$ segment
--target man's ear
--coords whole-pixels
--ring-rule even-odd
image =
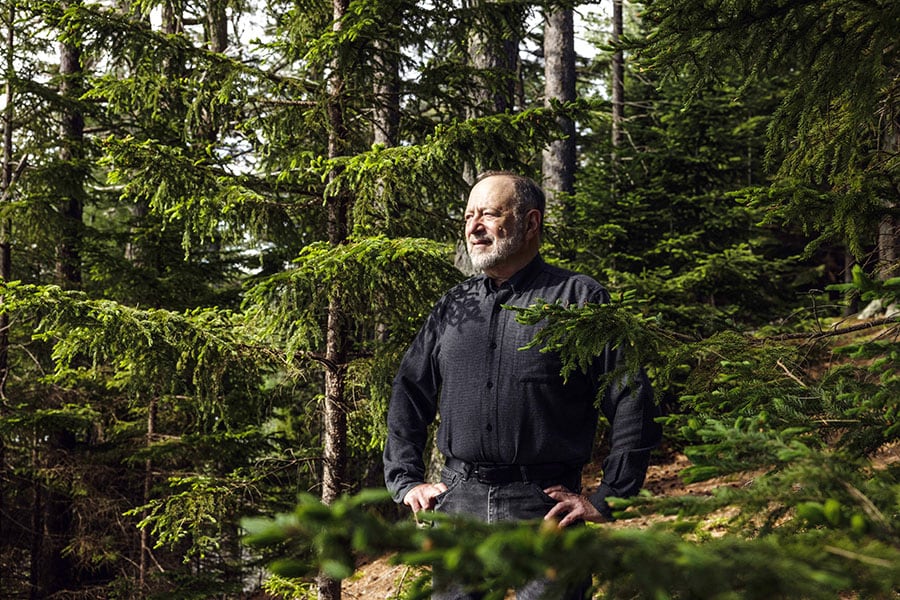
[[[527,214],[527,224],[526,231],[534,230],[535,234],[539,234],[540,232],[541,221],[542,217],[540,211],[537,209],[531,209]]]

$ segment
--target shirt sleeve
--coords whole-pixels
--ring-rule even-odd
[[[660,411],[654,401],[650,383],[643,369],[636,373],[628,374],[624,369],[624,354],[619,348],[607,350],[605,372],[611,373],[620,368],[623,373],[610,384],[601,402],[601,408],[610,425],[609,442],[609,454],[603,464],[603,476],[599,488],[590,498],[591,503],[607,517],[611,517],[611,510],[606,501],[607,497],[627,497],[635,495],[644,483],[652,449],[658,445],[662,436],[662,428],[656,420]]]
[[[387,436],[383,457],[385,483],[394,500],[400,503],[410,489],[424,482],[425,476],[424,452],[427,440],[428,428],[436,416],[441,377],[437,366],[438,334],[436,309],[429,317],[405,354],[393,383],[387,418]]]

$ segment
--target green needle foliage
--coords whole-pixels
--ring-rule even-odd
[[[439,568],[464,586],[487,593],[487,598],[502,599],[508,591],[536,577],[545,577],[560,585],[583,580],[593,574],[596,591],[604,598],[832,598],[846,590],[858,589],[876,597],[886,594],[900,582],[894,566],[900,554],[897,549],[868,536],[849,536],[827,529],[811,529],[804,533],[748,539],[729,537],[708,538],[698,542],[677,534],[677,528],[662,525],[644,530],[590,525],[560,530],[553,522],[487,525],[460,517],[435,514],[420,517],[421,526],[411,522],[391,523],[378,516],[374,506],[387,498],[383,493],[371,491],[343,498],[327,508],[312,497],[303,497],[295,510],[272,519],[248,519],[242,523],[248,534],[244,542],[280,557],[269,563],[270,570],[284,577],[302,577],[323,568],[336,577],[347,578],[354,572],[356,556],[395,553],[393,561],[423,568]],[[427,598],[427,580],[403,596],[409,598]]]

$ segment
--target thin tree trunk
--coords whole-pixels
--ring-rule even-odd
[[[900,253],[898,253],[898,238],[900,238],[900,229],[898,226],[897,219],[892,215],[885,215],[879,224],[878,233],[878,249],[879,263],[878,276],[880,280],[886,280],[897,275],[898,263],[900,259]]]
[[[615,166],[618,162],[618,154],[616,150],[621,146],[623,135],[624,113],[624,55],[621,49],[617,49],[614,53],[612,59],[612,130],[613,162]],[[620,42],[623,32],[623,0],[613,0],[612,44],[616,45]]]
[[[347,436],[347,417],[345,391],[345,366],[347,341],[349,328],[341,301],[341,289],[334,289],[328,307],[325,357],[327,366],[325,373],[324,434],[322,489],[322,501],[329,505],[346,490]],[[344,120],[343,103],[344,86],[343,66],[335,56],[330,82],[330,96],[328,111],[330,129],[328,151],[330,159],[345,154],[348,135]],[[346,242],[348,232],[348,214],[349,200],[344,191],[327,199],[327,230],[329,242],[334,246]],[[319,600],[341,600],[341,583],[321,572],[317,580]],[[342,26],[342,19],[348,8],[349,0],[333,0],[334,31],[339,32]]]
[[[852,271],[856,261],[849,248],[843,247],[843,254],[844,260],[843,283],[852,283],[853,279]],[[848,303],[844,310],[844,316],[848,316],[859,312],[859,294],[849,294]]]
[[[78,287],[81,283],[80,251],[84,188],[82,164],[84,136],[84,119],[81,111],[71,106],[64,108],[61,116],[60,147],[59,157],[66,175],[63,180],[64,196],[60,209],[62,220],[62,234],[57,250],[57,261],[56,270],[59,283],[65,287]],[[75,101],[81,96],[83,73],[81,62],[81,49],[77,38],[78,33],[73,31],[60,45],[60,94],[63,99]]]
[[[209,45],[209,49],[213,52],[223,53],[227,48],[229,43],[228,36],[227,0],[209,0],[207,10],[207,33]]]
[[[141,528],[140,538],[139,583],[139,590],[142,595],[146,589],[148,569],[151,548],[149,526]],[[146,443],[148,447],[152,446],[156,430],[156,422],[158,406],[158,398],[154,395],[150,401],[148,409]],[[153,466],[152,459],[148,458],[145,462],[143,489],[143,501],[145,505],[150,501],[152,486],[152,474]],[[147,511],[144,511],[143,518],[147,517]]]
[[[39,453],[37,431],[34,435],[31,457],[32,479],[31,533],[29,578],[30,600],[37,600],[44,597],[41,578],[41,560],[43,553],[44,530],[43,511],[43,495],[39,477]]]
[[[553,101],[564,103],[576,100],[576,80],[574,38],[574,19],[572,9],[559,8],[546,15],[544,35],[545,83],[545,106],[550,107]],[[543,183],[547,197],[546,219],[549,223],[565,224],[567,211],[565,198],[574,192],[576,157],[575,123],[570,117],[560,116],[557,121],[564,138],[553,141],[543,153],[542,168]]]
[[[6,55],[6,79],[4,121],[2,180],[2,196],[8,200],[12,183],[13,141],[13,119],[14,115],[12,79],[15,74],[15,67],[13,62],[15,5],[9,4]],[[5,417],[7,412],[6,395],[6,386],[9,370],[8,354],[9,346],[9,317],[4,311],[0,316],[0,416]],[[0,277],[4,282],[11,281],[11,247],[10,243],[11,223],[9,219],[0,219]],[[8,537],[5,526],[6,520],[6,446],[4,437],[0,433],[0,552],[4,542]],[[0,564],[0,590],[5,589],[4,582],[5,568]],[[4,304],[4,297],[0,295],[0,304]]]
[[[397,42],[391,42],[384,40],[377,40],[375,44],[376,50],[374,89],[375,104],[374,109],[373,140],[375,144],[381,144],[387,147],[393,147],[398,143],[400,118],[399,97],[399,50]]]
[[[15,38],[13,25],[15,18],[15,4],[9,4],[6,55],[6,79],[4,121],[2,180],[2,197],[8,202],[13,178],[13,131],[14,105],[12,81],[15,74],[14,55],[14,46]],[[9,317],[4,311],[0,316],[0,403],[5,404],[6,392],[6,384],[8,377]],[[11,250],[10,239],[12,224],[10,219],[4,217],[0,222],[0,277],[5,282],[11,281]],[[0,305],[5,301],[0,295]],[[0,530],[0,539],[4,538]],[[1,526],[4,519],[0,519]]]
[[[887,211],[879,224],[877,240],[878,256],[878,276],[881,281],[900,275],[900,225],[893,213],[898,205],[896,201],[886,201]],[[896,156],[900,150],[900,113],[897,114],[888,106],[883,117],[885,124],[882,136],[882,151],[888,156]],[[900,194],[900,184],[894,187],[895,197]]]
[[[63,41],[59,45],[59,94],[65,103],[60,114],[59,180],[61,229],[56,251],[56,276],[60,285],[67,288],[78,288],[81,283],[81,247],[84,188],[84,117],[76,105],[83,91],[83,73],[79,30],[70,28],[64,31]],[[48,432],[36,433],[33,458],[34,480],[33,534],[36,538],[32,545],[31,594],[36,597],[49,597],[61,590],[77,587],[78,583],[65,550],[70,541],[72,527],[71,498],[61,479],[41,481],[41,463],[46,462],[49,469],[64,473],[66,461],[74,446],[74,434],[62,427]],[[79,0],[72,3],[63,3],[62,8],[67,9],[78,4]],[[43,456],[39,445],[42,440],[44,445]]]
[[[505,36],[500,32],[487,32],[476,28],[469,37],[469,55],[472,66],[481,73],[480,80],[481,85],[475,90],[475,106],[468,116],[472,117],[505,112],[513,109],[516,89],[516,67],[518,60],[518,40],[510,35]],[[495,5],[502,4],[497,0],[488,0],[488,4]],[[513,27],[507,28],[512,31]]]
[[[183,19],[180,2],[171,1],[163,3],[161,17],[161,28],[164,34],[173,35],[183,32]]]

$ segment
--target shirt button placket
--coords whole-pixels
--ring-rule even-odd
[[[505,357],[497,349],[502,347],[500,342],[504,332],[504,318],[502,305],[508,303],[512,295],[511,289],[501,289],[496,293],[491,319],[490,334],[491,334],[489,355],[490,359],[490,377],[486,385],[488,393],[489,403],[485,423],[485,429],[491,440],[490,447],[494,456],[499,458],[501,451],[501,442],[499,434],[493,434],[496,425],[499,421],[499,404],[498,395],[502,393],[500,375],[501,364]]]

